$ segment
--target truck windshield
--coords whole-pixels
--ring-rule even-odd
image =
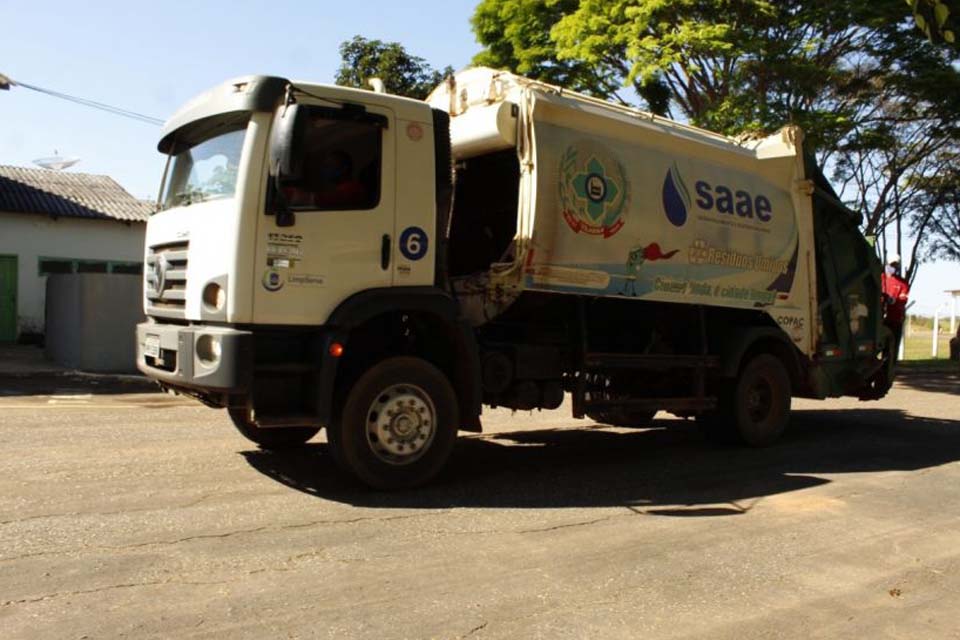
[[[216,198],[228,198],[234,196],[236,185],[240,158],[246,131],[246,121],[231,126],[226,132],[222,130],[216,135],[192,144],[171,156],[168,162],[167,179],[161,202],[161,209],[187,205]]]

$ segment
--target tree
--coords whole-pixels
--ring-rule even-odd
[[[919,186],[923,199],[921,211],[939,213],[915,216],[912,222],[914,234],[929,239],[924,245],[926,258],[960,261],[960,148],[955,147],[941,153],[941,171],[927,177]]]
[[[341,64],[338,70],[335,81],[337,85],[366,89],[371,89],[368,80],[375,77],[383,81],[385,90],[389,93],[422,100],[454,70],[449,66],[440,71],[434,69],[422,58],[409,54],[400,43],[377,40],[370,40],[358,35],[340,45]]]
[[[851,128],[855,110],[868,101],[879,76],[896,71],[897,52],[909,49],[909,40],[923,39],[915,30],[903,28],[906,7],[901,0],[581,0],[482,0],[473,17],[474,31],[485,49],[473,60],[611,99],[625,100],[619,90],[632,87],[656,113],[676,115],[708,129],[733,134],[770,131],[790,122],[803,126],[809,141],[827,149]]]
[[[881,246],[908,258],[907,281],[915,279],[922,260],[937,257],[944,238],[932,232],[945,214],[942,180],[957,159],[956,149],[960,134],[960,78],[946,49],[933,45],[907,23],[901,22],[878,32],[885,44],[866,50],[874,67],[868,90],[855,102],[858,106],[849,131],[838,142],[833,153],[834,176],[854,198],[849,203],[864,214],[864,232],[881,236]]]
[[[623,82],[628,70],[624,65],[622,51],[611,52],[602,59],[584,59],[572,56],[561,59],[553,33],[554,27],[564,18],[576,12],[581,0],[482,0],[476,9],[471,21],[475,35],[485,49],[474,57],[474,64],[509,70],[528,77],[620,103],[631,102],[621,93],[624,88],[633,89],[653,112],[662,115],[667,113],[669,98],[666,88],[652,82],[645,84]]]
[[[576,11],[563,17],[551,31],[559,59],[578,59],[594,65],[616,57],[625,71],[623,81],[629,84],[666,86],[678,115],[705,128],[734,135],[746,132],[766,133],[788,123],[800,124],[806,130],[808,143],[827,149],[850,129],[858,108],[869,101],[879,76],[895,71],[893,60],[909,38],[920,39],[916,31],[897,27],[903,22],[904,5],[898,0],[664,0],[583,0]]]
[[[921,213],[923,182],[939,170],[935,158],[957,141],[960,118],[960,78],[951,49],[933,46],[910,21],[903,0],[579,0],[483,0],[474,17],[474,29],[487,49],[476,58],[479,63],[490,59],[518,72],[533,59],[535,70],[587,69],[597,78],[581,73],[575,79],[592,86],[593,94],[620,97],[610,87],[632,87],[643,97],[648,90],[666,93],[662,111],[727,135],[768,134],[789,123],[800,125],[806,133],[804,149],[815,152],[821,164],[831,166],[849,204],[863,213],[866,233],[892,233],[895,243],[904,241],[903,224]],[[510,29],[510,21],[519,19],[521,26]]]

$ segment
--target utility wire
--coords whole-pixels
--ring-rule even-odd
[[[162,125],[163,120],[118,107],[36,86],[14,80],[0,74],[0,88],[7,88],[7,86],[17,86],[99,110],[116,115],[125,117],[149,124]]]

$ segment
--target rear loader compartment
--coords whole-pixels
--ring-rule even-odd
[[[606,332],[584,327],[566,331],[566,340],[586,331],[605,353],[652,354],[720,357],[724,376],[735,375],[742,344],[755,334],[782,344],[796,395],[820,398],[843,395],[874,397],[889,369],[879,292],[879,264],[859,230],[855,215],[843,206],[816,165],[803,153],[803,132],[792,126],[764,139],[739,141],[653,117],[640,119],[634,112],[504,73],[475,69],[463,72],[429,98],[432,105],[452,109],[453,157],[458,158],[456,195],[450,227],[450,274],[455,296],[483,345],[488,336],[502,333],[502,324],[539,327],[539,312],[566,318],[567,324],[578,324],[576,306],[602,309]],[[553,296],[585,299],[546,305],[551,311],[530,310]],[[516,117],[516,126],[504,126],[505,113]],[[527,345],[539,345],[538,338],[525,338]]]

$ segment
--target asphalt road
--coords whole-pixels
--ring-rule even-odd
[[[0,379],[0,634],[5,638],[221,637],[498,638],[960,638],[960,379],[933,376],[909,378],[880,403],[797,401],[792,429],[780,445],[764,450],[716,449],[702,442],[690,424],[661,414],[654,429],[632,431],[600,427],[553,411],[534,415],[487,412],[484,435],[462,437],[448,469],[432,487],[399,494],[370,493],[332,470],[322,439],[295,454],[262,453],[234,432],[224,413],[147,391],[141,384],[70,378]]]

